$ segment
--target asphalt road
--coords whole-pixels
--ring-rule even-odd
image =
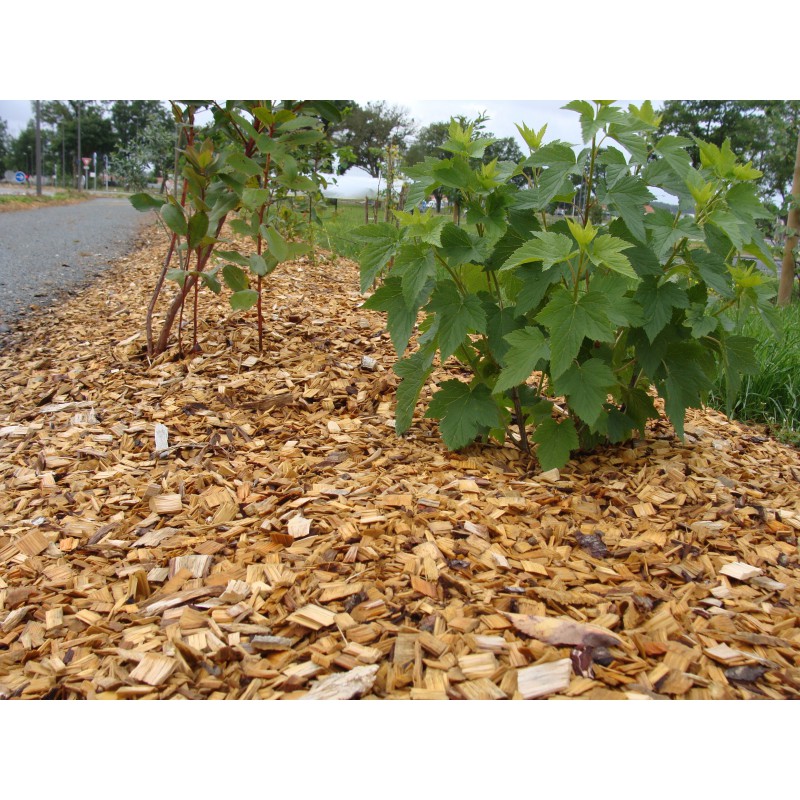
[[[152,215],[137,212],[124,197],[94,199],[72,205],[43,207],[29,210],[0,213],[0,336],[7,334],[32,305],[41,307],[57,302],[64,294],[84,286],[110,266],[115,259],[129,251],[141,229],[153,219]]]

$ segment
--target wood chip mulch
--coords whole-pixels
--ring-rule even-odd
[[[382,316],[362,309],[355,264],[325,256],[285,265],[271,277],[265,297],[266,341],[259,354],[254,313],[232,313],[224,299],[201,293],[200,353],[180,357],[175,348],[151,364],[144,356],[143,313],[166,247],[156,231],[93,286],[51,311],[33,312],[9,338],[0,362],[0,698],[455,699],[680,699],[795,698],[800,696],[799,578],[800,453],[713,411],[690,412],[683,444],[664,420],[652,425],[646,438],[575,459],[562,471],[543,473],[509,444],[448,453],[433,424],[418,413],[408,436],[393,434],[395,359]]]

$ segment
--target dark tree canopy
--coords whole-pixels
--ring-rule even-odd
[[[396,145],[401,155],[405,155],[410,137],[414,134],[416,129],[407,109],[396,106],[390,106],[384,101],[368,102],[365,106],[355,105],[343,121],[337,125],[334,134],[334,140],[337,146],[348,148],[350,152],[348,157],[343,157],[339,168],[340,174],[353,165],[363,168],[374,178],[380,175],[384,157],[383,152],[389,145]]]
[[[734,152],[745,160],[752,161],[753,166],[765,173],[759,189],[767,200],[779,195],[784,201],[790,190],[796,134],[800,120],[800,101],[752,100],[668,100],[659,111],[661,115],[659,135],[696,136],[719,146],[728,138]],[[699,164],[698,148],[690,148],[695,167]]]

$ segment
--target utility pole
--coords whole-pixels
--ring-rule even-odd
[[[81,146],[81,132],[80,101],[76,101],[77,111],[77,157],[78,179],[78,184],[77,188],[80,189],[82,180],[83,168]]]
[[[36,99],[35,104],[36,119],[35,117],[35,158],[36,180],[36,192],[37,196],[42,196],[42,163],[41,140],[41,124],[40,101]]]

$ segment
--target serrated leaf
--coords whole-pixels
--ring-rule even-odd
[[[698,342],[689,341],[672,344],[668,347],[664,360],[667,373],[663,391],[666,413],[681,440],[684,434],[684,421],[686,409],[700,406],[704,396],[712,387],[712,383],[702,366],[704,361],[708,361],[709,353]]]
[[[361,292],[366,292],[371,286],[381,271],[395,255],[403,233],[391,223],[380,223],[376,225],[368,225],[357,228],[352,232],[352,236],[364,244],[359,260],[360,264],[360,286]]]
[[[231,294],[229,300],[232,310],[247,310],[253,307],[258,302],[258,292],[250,289],[245,289]]]
[[[612,187],[607,188],[604,194],[600,195],[600,202],[610,205],[617,211],[624,221],[631,234],[641,241],[645,241],[646,234],[644,224],[644,206],[653,201],[654,197],[640,178],[631,175],[620,178]]]
[[[408,308],[403,296],[401,279],[389,277],[383,284],[363,305],[363,308],[387,312],[387,327],[393,344],[398,355],[402,355],[408,344],[416,321],[418,308]]]
[[[642,306],[646,320],[643,327],[651,343],[671,319],[673,308],[688,308],[689,300],[684,290],[670,281],[659,285],[656,278],[645,278],[637,290],[635,298]]]
[[[542,470],[546,471],[555,468],[562,468],[569,460],[571,452],[579,447],[579,441],[574,422],[568,418],[560,422],[550,418],[539,424],[531,437],[533,442],[538,443],[536,454]]]
[[[401,379],[396,392],[396,408],[395,431],[398,435],[407,431],[411,424],[415,407],[421,391],[432,371],[432,363],[436,348],[430,344],[407,358],[400,360],[394,365],[393,370]]]
[[[563,262],[577,254],[577,250],[574,250],[574,242],[568,237],[561,234],[548,231],[534,233],[534,237],[523,245],[506,261],[501,270],[509,269],[527,263],[541,261],[543,270],[545,271],[556,264]]]
[[[732,298],[734,294],[732,277],[723,257],[704,249],[690,250],[691,262],[697,269],[700,276],[707,286],[724,298]]]
[[[517,313],[524,314],[538,307],[551,285],[562,278],[558,270],[550,270],[543,273],[541,263],[524,265],[518,268],[514,274],[520,280],[522,285],[516,298]]]
[[[481,237],[470,233],[452,223],[448,223],[441,231],[441,253],[452,267],[465,263],[473,263],[482,264],[486,257],[486,241]]]
[[[604,267],[633,280],[638,282],[638,276],[627,257],[621,252],[631,248],[630,243],[607,234],[596,238],[589,252],[589,258],[595,265]]]
[[[435,277],[436,267],[433,251],[429,245],[423,244],[403,244],[398,251],[391,272],[392,276],[400,277],[404,299],[408,308],[418,308],[425,302],[424,290],[429,281]]]
[[[574,410],[582,420],[591,425],[595,422],[602,412],[609,393],[616,384],[614,373],[606,363],[596,358],[592,358],[581,364],[573,362],[568,369],[555,380],[554,388],[557,393],[566,395],[570,408]]]
[[[584,338],[602,341],[613,341],[615,329],[611,324],[606,313],[607,300],[601,295],[591,292],[578,296],[577,300],[563,287],[559,286],[552,292],[550,301],[536,317],[536,321],[548,329],[550,335],[551,357],[551,377],[555,379],[568,368],[573,359],[577,356]]]
[[[434,394],[425,416],[440,420],[440,431],[445,445],[451,450],[458,450],[473,442],[478,435],[500,425],[501,421],[497,406],[492,398],[490,390],[483,384],[478,384],[472,387],[458,380],[450,380],[441,384],[439,390]]]
[[[521,330],[506,334],[505,339],[509,346],[503,361],[504,366],[495,386],[495,392],[501,392],[524,383],[542,361],[546,361],[550,355],[550,348],[541,331],[535,327],[529,326]]]
[[[438,318],[438,339],[442,362],[452,355],[470,332],[485,333],[486,325],[485,313],[478,298],[474,295],[462,296],[451,281],[439,281],[427,306],[428,310],[436,313]]]

